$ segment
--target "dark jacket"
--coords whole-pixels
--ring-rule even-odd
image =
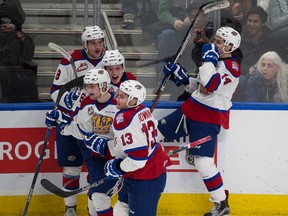
[[[274,102],[273,96],[278,92],[278,89],[276,81],[274,82],[270,85],[266,85],[264,80],[260,72],[256,71],[255,74],[252,75],[248,78],[245,89],[245,101],[250,102]]]
[[[245,26],[242,33],[240,49],[241,49],[243,55],[243,59],[241,65],[241,75],[247,75],[251,66],[255,64],[264,53],[265,53],[273,50],[280,54],[280,46],[281,46],[277,41],[277,36],[273,33],[271,29],[266,26],[264,27],[262,36],[257,43],[253,40],[252,40],[250,36],[246,26]]]
[[[11,19],[11,23],[12,23],[15,25],[16,29],[16,31],[20,31],[25,20],[25,12],[24,12],[20,2],[19,0],[3,0],[3,2],[4,3],[0,4],[0,20],[3,16],[4,17]]]

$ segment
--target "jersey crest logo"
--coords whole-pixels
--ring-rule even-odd
[[[92,106],[88,107],[88,114],[89,116],[93,114],[94,112],[94,110]]]
[[[124,122],[124,118],[123,113],[119,113],[121,114],[117,115],[116,120],[117,125],[118,124],[122,122]]]
[[[100,114],[97,114],[95,113],[92,118],[92,124],[93,132],[97,134],[108,134],[110,132],[110,128],[113,122],[113,118],[108,116],[104,116]]]
[[[81,63],[79,67],[77,68],[77,72],[83,71],[88,69],[88,67],[87,63],[83,62],[85,63]]]

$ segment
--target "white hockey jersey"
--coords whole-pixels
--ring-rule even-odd
[[[72,135],[78,139],[84,139],[85,134],[92,132],[97,135],[107,138],[110,140],[114,138],[114,134],[112,128],[113,120],[118,110],[116,107],[116,101],[113,94],[111,94],[111,98],[105,103],[99,103],[96,101],[89,98],[91,97],[86,97],[81,103],[79,108],[75,111],[75,115],[73,120],[70,124],[65,126],[62,132],[63,135]]]
[[[163,150],[162,146],[156,142],[158,131],[157,127],[158,123],[151,113],[150,110],[142,105],[138,106],[138,107],[121,110],[117,113],[114,119],[113,126],[115,135],[114,142],[114,153],[116,158],[121,158],[125,159],[120,164],[121,169],[126,172],[123,177],[137,179],[153,179],[158,177],[165,171],[167,166],[171,165],[171,162],[168,156]]]
[[[53,84],[50,91],[51,98],[52,98],[54,102],[56,101],[59,90],[63,85],[72,80],[76,78],[75,73],[73,70],[72,66],[69,61],[65,58],[62,58],[60,64],[59,64],[55,74]],[[77,77],[84,75],[91,69],[96,68],[101,68],[103,67],[102,63],[102,59],[105,52],[104,50],[102,54],[98,59],[93,59],[93,60],[89,58],[84,49],[81,50],[77,50],[69,52],[75,63]],[[59,104],[60,109],[66,111],[68,110],[63,100],[65,96],[68,92],[67,91],[62,97]]]
[[[241,71],[239,63],[237,62],[235,58],[228,58],[224,59],[219,59],[218,63],[216,67],[210,62],[206,62],[199,68],[199,72],[197,80],[199,83],[198,89],[193,92],[189,99],[186,100],[181,106],[182,112],[189,118],[193,120],[203,122],[220,125],[227,130],[229,127],[229,112],[232,105],[231,99],[236,89],[239,82],[239,78]]]

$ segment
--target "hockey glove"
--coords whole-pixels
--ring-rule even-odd
[[[104,167],[104,171],[105,175],[113,179],[116,179],[122,177],[124,175],[124,171],[121,170],[120,165],[120,163],[124,160],[119,158],[117,159],[112,159],[106,162],[106,163]]]
[[[75,102],[78,98],[80,95],[80,90],[75,90],[77,91],[72,91],[66,94],[64,98],[64,102],[67,108],[70,109],[72,108]]]
[[[59,126],[60,130],[64,130],[63,129],[66,125],[71,123],[71,117],[69,115],[58,110],[52,110],[46,113],[46,115],[45,124],[49,127],[55,126],[57,123]]]
[[[84,142],[87,148],[91,149],[92,151],[97,153],[103,156],[105,155],[106,150],[108,147],[107,142],[109,141],[105,138],[100,136],[98,136],[93,133],[89,133],[85,136],[84,141]]]
[[[218,61],[219,57],[219,53],[218,48],[213,44],[209,43],[202,45],[202,53],[203,51],[202,60],[204,62],[210,62],[214,64],[214,66],[217,66]]]
[[[163,73],[167,76],[171,74],[171,78],[170,78],[176,85],[177,86],[185,85],[189,84],[189,77],[187,73],[179,64],[175,64],[171,62],[169,62],[164,65]]]

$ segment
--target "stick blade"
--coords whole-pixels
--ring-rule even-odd
[[[67,60],[71,61],[72,59],[71,55],[65,50],[60,46],[54,43],[50,42],[49,41],[48,45],[50,48],[59,53],[67,59]]]
[[[54,194],[63,198],[66,198],[70,196],[70,193],[67,191],[65,191],[61,189],[55,185],[47,179],[42,179],[41,182],[40,182],[43,187],[50,192]]]
[[[221,1],[209,2],[203,5],[202,9],[204,12],[204,14],[217,10],[223,9],[228,7],[230,6],[230,2],[227,0],[223,0]]]

